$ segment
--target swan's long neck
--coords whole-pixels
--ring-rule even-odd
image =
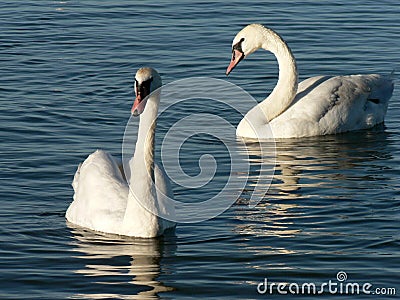
[[[275,32],[269,29],[265,28],[264,33],[259,37],[262,39],[260,47],[271,52],[276,56],[279,67],[279,76],[277,84],[270,95],[265,100],[258,105],[263,111],[268,121],[270,121],[277,117],[287,109],[291,104],[297,92],[298,84],[298,76],[296,62],[294,57],[290,49],[283,39]]]
[[[153,234],[158,231],[159,227],[157,213],[157,195],[154,180],[154,142],[159,100],[159,93],[155,92],[149,97],[144,111],[140,116],[138,136],[134,155],[130,165],[131,170],[130,185],[130,191],[124,218],[124,224],[135,230],[139,230],[141,232],[134,232],[136,236],[140,235],[144,236]]]
[[[135,149],[134,158],[135,164],[140,164],[143,168],[142,172],[146,171],[154,181],[154,140],[156,125],[156,121],[158,110],[159,98],[158,100],[159,95],[155,92],[147,101],[146,107],[144,112],[140,116],[138,136]],[[133,174],[139,172],[139,170],[133,170]]]

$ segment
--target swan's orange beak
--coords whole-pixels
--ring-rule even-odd
[[[232,52],[232,58],[228,67],[227,66],[226,75],[227,75],[231,74],[230,73],[236,66],[244,57],[244,53],[236,49],[235,48]]]
[[[142,94],[138,94],[135,99],[134,103],[132,107],[131,112],[133,116],[137,116],[141,114],[144,110],[146,104],[146,100],[148,99],[143,99],[141,95]]]

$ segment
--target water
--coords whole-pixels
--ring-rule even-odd
[[[259,22],[273,27],[287,40],[297,59],[301,79],[316,75],[363,73],[387,73],[399,68],[400,30],[398,1],[265,1],[225,1],[221,3],[206,1],[159,1],[150,3],[119,1],[48,1],[3,1],[0,10],[2,30],[0,35],[1,145],[1,245],[0,299],[114,298],[127,299],[184,299],[189,297],[227,299],[287,298],[281,295],[257,295],[257,284],[263,281],[293,283],[335,281],[338,271],[346,271],[349,282],[372,283],[374,287],[396,287],[399,294],[399,221],[400,177],[399,90],[397,86],[391,100],[385,126],[372,131],[277,142],[277,165],[271,187],[259,205],[253,209],[245,205],[259,177],[257,169],[262,158],[256,145],[248,145],[252,164],[247,185],[235,205],[222,215],[206,222],[178,225],[175,233],[159,239],[145,240],[98,234],[66,224],[64,214],[74,194],[70,185],[77,165],[98,147],[120,156],[123,136],[133,98],[132,81],[134,70],[146,64],[159,69],[165,83],[193,76],[210,76],[226,80],[224,73],[229,60],[232,37],[244,24]],[[200,135],[182,147],[181,167],[192,176],[199,172],[198,157],[210,151],[218,162],[216,177],[200,191],[175,186],[176,199],[197,201],[217,193],[229,173],[225,148],[208,136]],[[228,79],[261,100],[276,82],[277,66],[273,56],[261,50],[241,64]],[[199,103],[185,110],[189,116],[202,108]],[[166,118],[158,124],[162,130],[171,119]],[[241,119],[233,114],[228,117],[235,124]],[[229,143],[235,143],[235,137],[228,134]],[[325,292],[325,298],[341,297]],[[209,111],[218,111],[219,106],[210,106]],[[395,296],[380,296],[391,300]]]

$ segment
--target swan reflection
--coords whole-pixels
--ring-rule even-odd
[[[299,219],[315,217],[313,208],[328,205],[336,205],[335,201],[350,199],[356,200],[360,189],[374,189],[381,190],[389,179],[390,175],[387,171],[382,172],[382,168],[388,168],[386,160],[391,159],[390,141],[382,126],[372,131],[363,131],[345,134],[301,139],[286,139],[276,140],[276,161],[275,172],[271,185],[267,182],[263,185],[259,185],[259,177],[263,175],[256,171],[250,172],[247,186],[237,204],[248,204],[249,195],[253,192],[255,185],[263,194],[263,198],[256,208],[243,207],[243,209],[238,208],[237,218],[243,221],[236,229],[239,233],[259,235],[277,235],[281,237],[292,237],[300,233]],[[265,159],[265,150],[257,143],[247,143],[242,150],[251,154],[250,161],[252,165],[271,164],[271,155]],[[261,168],[253,167],[253,171]]]
[[[98,288],[98,292],[76,295],[73,297],[82,298],[100,299],[109,298],[140,299],[159,299],[158,294],[163,292],[172,291],[174,288],[166,286],[158,280],[161,272],[160,262],[163,256],[173,255],[176,250],[176,245],[174,241],[174,236],[167,236],[160,238],[150,239],[130,238],[95,232],[68,223],[74,237],[73,246],[76,253],[75,257],[83,260],[85,265],[81,270],[77,270],[76,273],[89,277],[96,278],[95,284],[99,284]],[[133,295],[124,295],[109,293],[104,293],[108,290],[107,286],[114,286],[117,284],[131,284],[135,286],[132,290]],[[114,291],[119,289],[112,288],[110,291]]]
[[[392,156],[387,147],[388,143],[387,136],[383,131],[383,127],[379,127],[372,131],[363,131],[345,134],[310,138],[299,140],[279,140],[276,144],[276,167],[275,180],[271,187],[271,195],[273,196],[284,192],[285,198],[308,197],[310,190],[318,192],[320,188],[330,188],[334,189],[352,187],[357,183],[370,185],[372,183],[364,176],[368,173],[373,172],[375,168],[379,168],[379,162],[380,158],[388,159]],[[383,172],[377,176],[386,176]],[[300,191],[307,188],[307,193]]]

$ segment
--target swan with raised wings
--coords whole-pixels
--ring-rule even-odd
[[[291,138],[333,134],[350,131],[370,128],[383,122],[388,106],[388,102],[392,95],[394,85],[391,76],[383,76],[375,74],[363,75],[331,76],[320,76],[309,78],[298,84],[298,73],[295,59],[290,49],[281,36],[271,29],[259,24],[251,24],[242,29],[235,37],[232,44],[232,58],[226,72],[227,76],[239,62],[252,53],[261,48],[271,52],[276,56],[279,66],[279,75],[277,84],[269,96],[248,112],[238,125],[236,133],[239,137],[260,139],[277,138]],[[268,124],[271,130],[267,130]]]
[[[116,159],[106,152],[98,149],[86,159],[78,168],[72,184],[75,192],[73,201],[66,212],[66,219],[71,223],[94,230],[103,232],[136,237],[149,238],[161,235],[168,229],[177,225],[173,222],[175,215],[175,210],[172,202],[173,196],[169,181],[162,167],[154,162],[154,137],[160,96],[161,78],[153,68],[142,68],[137,71],[135,78],[135,89],[136,97],[132,109],[132,115],[140,115],[138,138],[134,155],[129,164],[130,172],[129,185],[122,173]]]

